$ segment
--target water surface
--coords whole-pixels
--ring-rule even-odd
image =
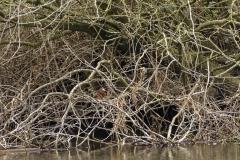
[[[121,147],[122,146],[105,147],[93,150],[85,147],[80,149],[72,149],[65,151],[59,151],[37,152],[10,152],[6,153],[0,152],[0,160],[45,160],[49,159],[50,160],[161,160],[221,160],[240,160],[240,144],[231,144],[222,144],[212,145],[202,144],[198,144],[191,146],[178,146],[161,148],[157,147],[135,146],[130,145]]]

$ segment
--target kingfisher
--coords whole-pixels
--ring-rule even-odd
[[[106,90],[104,88],[100,88],[102,89],[99,89],[97,96],[98,99],[103,99],[106,95]]]

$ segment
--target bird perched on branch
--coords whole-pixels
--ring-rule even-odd
[[[99,89],[97,96],[98,99],[103,99],[106,95],[106,90],[104,88],[100,88],[102,89]]]

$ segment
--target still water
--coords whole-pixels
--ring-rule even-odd
[[[6,153],[0,152],[0,160],[61,160],[240,160],[240,144],[221,144],[213,145],[201,144],[197,144],[192,146],[179,146],[162,148],[156,147],[132,146],[125,146],[103,147],[98,149],[92,150],[87,148],[77,149],[72,149],[65,151],[59,151],[37,152],[10,152]]]

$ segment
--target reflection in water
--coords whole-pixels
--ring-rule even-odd
[[[130,145],[122,147],[120,146],[109,147],[105,147],[98,149],[90,151],[85,150],[84,148],[80,149],[73,149],[66,151],[57,151],[34,153],[8,153],[0,156],[0,160],[34,160],[50,159],[53,160],[160,160],[158,159],[165,160],[199,160],[235,160],[239,159],[240,155],[240,144],[226,144],[210,145],[198,144],[191,146],[179,146],[162,148],[156,147],[130,146]]]

